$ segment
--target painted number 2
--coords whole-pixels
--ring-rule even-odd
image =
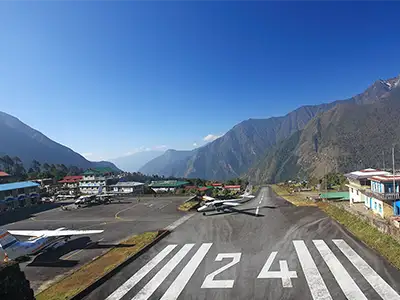
[[[278,252],[272,252],[268,258],[267,261],[261,271],[257,278],[281,278],[283,287],[292,287],[292,283],[291,278],[297,278],[297,272],[295,271],[289,271],[287,261],[285,260],[281,260],[279,261],[280,265],[280,271],[270,271],[270,268]]]
[[[201,287],[202,288],[232,288],[234,284],[234,280],[214,280],[214,277],[221,273],[222,272],[233,266],[239,262],[241,257],[241,253],[219,253],[216,258],[215,261],[221,261],[225,258],[232,258],[232,261],[224,266],[213,272],[208,275],[205,279]]]

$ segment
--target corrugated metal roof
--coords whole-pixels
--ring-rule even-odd
[[[349,200],[349,192],[330,192],[326,193],[321,193],[320,196],[321,198],[332,199],[338,199]]]
[[[27,188],[40,186],[38,185],[40,184],[29,181],[24,181],[26,182],[18,182],[12,183],[0,184],[0,191],[5,191],[17,189],[22,188]]]
[[[1,171],[0,172],[0,177],[6,177],[10,176],[8,173]]]
[[[119,182],[116,184],[111,186],[116,187],[131,187],[144,185],[144,183],[136,182]]]

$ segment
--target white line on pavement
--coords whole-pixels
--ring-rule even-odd
[[[132,300],[147,300],[162,283],[167,277],[181,261],[192,248],[196,244],[185,244],[168,262],[141,290]]]
[[[161,300],[172,300],[177,299],[188,282],[208,252],[212,245],[212,243],[203,243],[201,246],[181,272],[162,297]]]
[[[256,215],[258,215],[259,211],[259,206],[257,206],[256,211]]]
[[[347,243],[343,240],[339,239],[333,241],[336,245],[349,260],[357,269],[381,297],[382,299],[387,300],[399,300],[400,296],[375,272]]]
[[[186,221],[190,218],[194,216],[196,214],[189,214],[187,215],[186,215],[177,220],[165,228],[167,230],[171,231],[175,229]]]
[[[312,257],[305,244],[303,240],[294,240],[293,243],[299,260],[305,276],[307,282],[312,296],[314,300],[325,300],[327,299],[332,300],[331,296]]]
[[[366,296],[362,292],[341,263],[323,240],[312,240],[317,249],[328,266],[333,275],[341,288],[347,299],[352,300],[367,300]]]
[[[131,277],[122,285],[109,296],[106,300],[119,300],[142,279],[160,262],[178,245],[168,245],[150,261]]]

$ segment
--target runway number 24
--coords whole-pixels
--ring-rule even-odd
[[[228,258],[232,259],[232,261],[213,272],[206,276],[201,288],[232,288],[234,284],[234,280],[214,280],[215,276],[235,265],[240,261],[241,257],[241,253],[219,253],[214,261],[221,261]],[[289,271],[287,261],[285,260],[280,260],[280,271],[270,271],[271,266],[278,252],[272,252],[268,258],[264,266],[259,274],[257,278],[263,279],[276,278],[281,278],[283,287],[292,287],[291,278],[297,278],[297,271]]]

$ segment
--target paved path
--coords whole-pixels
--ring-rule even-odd
[[[284,200],[276,197],[270,188],[263,188],[255,199],[238,208],[241,212],[208,216],[198,214],[176,228],[174,232],[89,295],[86,299],[128,300],[163,299],[303,299],[371,299],[400,300],[400,272],[389,264],[386,260],[357,240],[316,207],[295,207]]]

